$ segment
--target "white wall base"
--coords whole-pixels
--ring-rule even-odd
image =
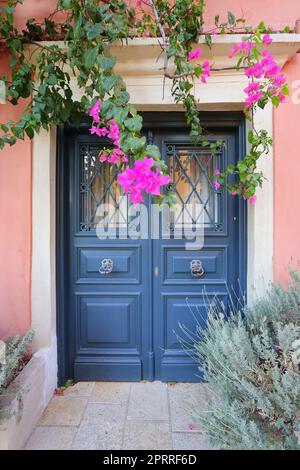
[[[9,404],[10,409],[17,414],[9,418],[2,423],[0,427],[0,450],[17,450],[22,449],[31,434],[53,394],[57,381],[57,350],[56,341],[48,348],[44,348],[36,352],[33,357],[17,378],[15,382],[24,392],[22,395],[22,407],[18,414],[20,407],[18,398],[12,398]],[[13,389],[15,384],[12,384],[10,388]]]

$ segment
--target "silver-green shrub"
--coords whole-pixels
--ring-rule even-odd
[[[211,443],[218,448],[229,449],[300,449],[297,437],[297,412],[300,408],[300,282],[298,274],[292,271],[289,285],[285,288],[280,285],[272,286],[264,298],[255,302],[251,307],[244,307],[241,301],[238,308],[232,308],[229,317],[223,304],[216,300],[209,305],[207,323],[205,328],[198,324],[196,335],[193,340],[195,354],[204,378],[209,384],[208,401],[193,413]]]
[[[1,342],[0,378],[0,422],[10,414],[10,409],[7,404],[12,397],[17,396],[21,397],[22,390],[18,389],[18,385],[13,386],[12,382],[26,363],[31,350],[31,345],[33,337],[33,332],[29,331],[25,336],[14,335],[7,338]]]

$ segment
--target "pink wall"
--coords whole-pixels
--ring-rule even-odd
[[[274,132],[275,136],[274,143],[275,164],[274,168],[275,184],[275,198],[274,205],[275,225],[274,240],[275,246],[274,261],[275,277],[283,281],[287,276],[288,265],[295,266],[300,262],[300,196],[299,189],[300,167],[300,141],[299,137],[300,129],[300,53],[298,53],[289,64],[286,65],[285,72],[288,77],[291,94],[286,104],[275,110],[274,117]],[[292,89],[292,84],[298,79],[298,91]]]
[[[0,338],[6,335],[25,332],[30,326],[31,243],[31,143],[27,140],[18,143],[14,146],[0,151],[0,261]],[[4,122],[10,119],[17,119],[17,111],[21,111],[24,106],[15,107],[6,105],[0,105],[0,121]],[[4,72],[7,66],[3,53],[0,59],[0,75]]]
[[[13,148],[2,151],[0,158],[0,298],[0,337],[15,332],[24,332],[30,325],[31,235],[31,144],[27,140],[17,144]],[[300,105],[295,105],[288,99],[288,103],[275,112],[274,120],[275,130],[275,225],[274,237],[275,241],[274,267],[276,278],[286,277],[286,268],[291,256],[296,260],[300,260],[300,219],[298,215],[300,203],[298,178],[300,174],[300,144],[299,137]],[[238,16],[247,18],[247,24],[255,25],[262,19],[276,30],[288,25],[293,28],[296,20],[300,17],[300,0],[230,0],[209,0],[207,10],[207,24],[213,24],[215,14],[220,13],[224,19],[228,9]],[[17,24],[23,28],[28,17],[42,18],[54,10],[57,0],[25,0],[24,5],[18,7]],[[299,55],[286,68],[286,73],[290,82],[300,79],[300,59]],[[22,106],[15,107],[0,105],[0,120],[15,119]],[[0,53],[0,76],[6,68],[5,57]],[[136,0],[129,0],[133,6]]]
[[[287,1],[278,0],[207,0],[206,14],[207,22],[213,25],[215,15],[220,14],[222,19],[226,18],[228,10],[232,11],[237,17],[243,17],[247,20],[247,24],[253,25],[257,24],[263,19],[267,25],[272,25],[275,30],[281,29],[287,24],[293,27],[296,19],[300,17],[300,5],[299,0],[285,0]],[[27,18],[34,17],[41,20],[51,12],[55,10],[56,0],[25,0],[23,5],[18,7],[18,13],[17,24],[23,28]],[[136,0],[127,0],[132,7],[136,4]]]

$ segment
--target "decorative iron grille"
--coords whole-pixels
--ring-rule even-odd
[[[182,225],[182,215],[185,210],[184,221],[192,226],[199,222],[199,211],[195,206],[201,204],[203,212],[201,219],[205,229],[219,232],[223,227],[221,205],[222,191],[214,188],[214,176],[213,171],[218,168],[223,159],[222,152],[212,155],[209,149],[194,146],[184,143],[165,143],[165,154],[168,161],[171,181],[166,190],[173,191],[177,196],[180,208],[176,213],[176,220],[172,220],[171,230]],[[126,164],[114,165],[104,162],[99,162],[99,153],[101,146],[93,144],[80,144],[79,151],[81,164],[80,185],[80,231],[89,231],[96,228],[99,218],[97,211],[100,204],[110,204],[109,221],[110,226],[127,227],[128,201],[122,194],[122,190],[117,181],[118,173],[124,171]],[[118,220],[115,216],[118,211]],[[127,203],[123,205],[125,199]]]
[[[126,211],[122,214],[122,207],[121,200],[122,198],[121,189],[117,182],[117,176],[119,172],[124,171],[125,167],[125,163],[118,165],[113,165],[106,162],[99,162],[99,152],[102,147],[92,144],[81,144],[79,150],[81,162],[80,197],[80,231],[89,231],[96,228],[99,218],[97,211],[100,204],[105,204],[109,205],[109,225],[112,226],[116,224],[116,214],[118,210],[119,221],[118,225],[127,224]]]
[[[189,144],[173,143],[166,143],[166,153],[168,158],[171,182],[168,188],[176,194],[181,207],[177,214],[177,219],[173,221],[174,228],[184,220],[186,224],[194,225],[199,222],[199,217],[201,217],[201,223],[207,229],[215,231],[223,230],[221,204],[222,190],[215,190],[214,185],[214,170],[221,167],[222,162],[223,152],[219,151],[213,155],[208,148],[196,147]],[[203,213],[196,209],[197,205],[201,205]]]

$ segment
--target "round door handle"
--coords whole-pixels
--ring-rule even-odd
[[[113,260],[106,258],[104,260],[103,258],[100,265],[99,272],[101,274],[109,274],[112,272],[113,268]]]
[[[202,263],[202,261],[198,259],[195,259],[190,262],[190,271],[193,277],[198,277],[196,278],[202,277],[205,272]]]

